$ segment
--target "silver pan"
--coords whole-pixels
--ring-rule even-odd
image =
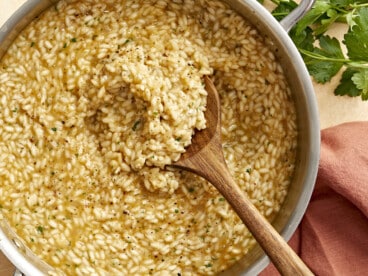
[[[303,217],[313,190],[318,168],[320,147],[320,131],[317,105],[311,80],[304,63],[297,49],[287,33],[295,24],[313,5],[314,0],[303,0],[297,9],[295,10],[279,23],[273,17],[264,7],[255,0],[227,0],[228,4],[257,28],[263,36],[268,37],[272,43],[271,47],[282,66],[289,83],[296,105],[299,135],[296,172],[286,199],[278,215],[273,222],[274,226],[286,240],[289,240]],[[44,275],[53,268],[40,260],[28,249],[21,242],[0,214],[0,249],[15,266],[26,275],[33,276]],[[27,0],[0,28],[0,59],[14,39],[25,26],[35,17],[51,5],[55,4],[58,0]],[[269,260],[258,245],[246,256],[222,274],[227,275],[256,275],[265,268]]]

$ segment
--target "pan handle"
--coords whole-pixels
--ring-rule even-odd
[[[302,0],[300,4],[288,15],[283,19],[280,22],[281,26],[283,27],[286,32],[289,32],[294,25],[311,9],[315,1],[316,0]]]

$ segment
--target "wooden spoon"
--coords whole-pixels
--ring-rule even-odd
[[[192,144],[187,147],[186,151],[177,162],[171,165],[173,166],[188,171],[192,172],[204,178],[214,185],[229,203],[269,257],[282,275],[314,275],[293,250],[289,247],[287,243],[263,216],[259,212],[246,195],[237,185],[234,181],[227,167],[224,157],[221,144],[221,128],[220,105],[219,96],[215,87],[211,80],[206,75],[205,79],[206,89],[208,93],[207,102],[207,109],[205,113],[207,124],[207,128],[196,133],[192,139]]]

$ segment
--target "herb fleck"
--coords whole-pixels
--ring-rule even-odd
[[[43,234],[44,232],[44,228],[41,226],[37,226],[36,230],[37,230],[38,233]]]
[[[132,128],[133,131],[136,131],[138,127],[141,122],[140,120],[137,120],[134,124]]]

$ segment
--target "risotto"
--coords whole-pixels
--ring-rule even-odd
[[[268,46],[268,41],[251,25],[221,1],[115,0],[62,0],[33,21],[17,38],[0,63],[0,212],[0,217],[6,219],[27,247],[56,270],[49,274],[72,275],[210,275],[221,272],[246,255],[255,242],[250,233],[217,190],[204,180],[190,173],[165,167],[179,159],[196,131],[206,127],[205,113],[207,92],[204,88],[203,75],[211,75],[220,95],[222,114],[222,136],[225,159],[236,182],[265,217],[270,220],[277,214],[286,195],[294,170],[297,135],[294,104],[281,68]]]

